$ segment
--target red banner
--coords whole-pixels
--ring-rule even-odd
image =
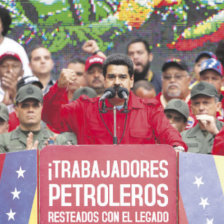
[[[165,145],[103,145],[101,146],[49,146],[40,152],[40,223],[44,224],[49,223],[151,223],[176,223],[176,154],[172,147]]]

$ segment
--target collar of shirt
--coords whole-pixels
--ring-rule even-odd
[[[165,108],[168,102],[166,100],[163,94],[161,94],[160,99],[161,105],[162,103],[163,108]],[[187,103],[190,101],[190,96],[191,98],[190,93],[185,99],[184,101]]]

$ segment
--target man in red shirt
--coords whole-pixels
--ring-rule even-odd
[[[105,59],[105,58],[102,57],[97,55],[93,55],[90,57],[88,57],[85,63],[85,77],[87,86],[92,88],[96,91],[98,96],[100,96],[103,94],[104,90],[104,78],[102,69],[102,65]]]
[[[187,150],[187,147],[180,137],[180,135],[169,123],[163,112],[163,110],[156,99],[142,99],[134,95],[131,90],[134,81],[133,74],[133,64],[131,60],[128,56],[120,54],[113,54],[106,59],[103,64],[104,85],[105,89],[112,88],[116,93],[114,97],[105,100],[105,104],[104,113],[102,113],[102,102],[99,97],[95,98],[82,97],[71,103],[65,105],[62,97],[69,83],[73,81],[74,75],[73,71],[62,72],[56,84],[51,89],[44,99],[44,103],[42,116],[44,121],[48,123],[55,128],[61,131],[68,131],[76,133],[78,144],[113,144],[113,139],[114,127],[113,120],[114,116],[113,111],[116,111],[117,124],[116,129],[118,144],[154,144],[156,143],[172,145],[174,147],[178,147],[183,150]],[[129,95],[127,100],[117,94],[120,87],[124,87]],[[125,102],[127,102],[127,108],[125,108]]]
[[[192,127],[196,124],[196,120],[193,114],[192,115],[190,104],[191,104],[190,97],[190,91],[189,87],[191,80],[191,78],[187,64],[182,60],[178,58],[171,58],[164,63],[162,67],[162,92],[156,96],[156,97],[164,108],[165,108],[170,100],[174,99],[178,99],[182,100],[188,104],[189,108],[189,115],[187,123],[186,129],[188,129]]]
[[[223,155],[224,157],[224,127],[222,127],[222,128],[218,134],[216,136],[214,140],[214,142],[212,152],[213,155]]]

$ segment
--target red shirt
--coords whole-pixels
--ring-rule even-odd
[[[9,127],[8,131],[10,132],[15,129],[16,129],[17,125],[18,127],[20,123],[18,117],[16,115],[15,111],[9,114]]]
[[[65,88],[58,88],[56,83],[45,96],[44,101],[42,114],[43,120],[55,128],[60,131],[73,131],[77,136],[78,144],[113,144],[113,111],[109,109],[107,113],[99,113],[99,97],[95,98],[89,98],[85,96],[81,97],[75,101],[65,105],[63,95],[66,91]],[[169,123],[163,112],[163,110],[156,99],[147,100],[139,98],[130,92],[128,103],[128,109],[130,113],[126,114],[121,111],[117,110],[117,129],[118,144],[121,140],[121,144],[155,144],[153,143],[168,144],[174,146],[183,146],[186,151],[187,147],[180,135]],[[106,100],[106,106],[112,108],[113,106]],[[126,116],[127,116],[127,122],[125,123]]]
[[[224,126],[216,136],[214,140],[212,152],[213,155],[224,155]]]

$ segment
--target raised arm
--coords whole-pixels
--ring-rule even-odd
[[[66,120],[67,118],[65,113],[62,109],[63,105],[67,104],[68,103],[67,96],[67,87],[70,83],[74,81],[75,75],[74,71],[69,69],[62,69],[61,73],[58,80],[55,85],[51,87],[50,91],[44,96],[42,115],[42,120],[60,132],[68,131],[70,130],[69,125],[68,125]]]

